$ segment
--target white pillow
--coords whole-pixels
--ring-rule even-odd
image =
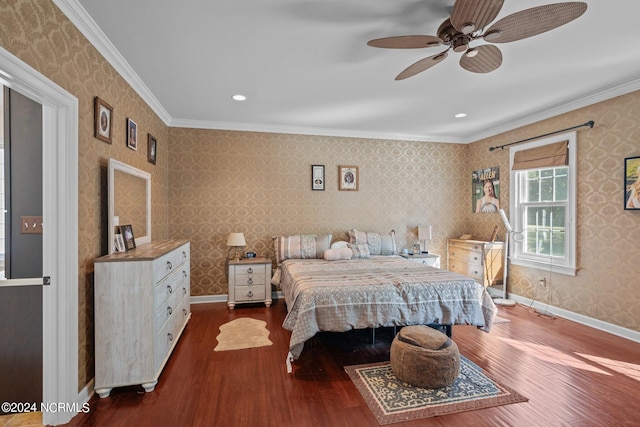
[[[338,260],[347,260],[351,259],[353,255],[353,251],[347,247],[341,248],[332,248],[324,251],[324,259],[329,261]]]
[[[331,244],[331,249],[335,249],[346,248],[348,247],[348,242],[339,240]]]

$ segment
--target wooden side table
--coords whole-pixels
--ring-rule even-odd
[[[419,253],[421,254],[413,254],[415,255],[407,254],[401,254],[402,257],[411,261],[431,266],[436,268],[440,268],[440,255],[434,254],[428,253],[430,254],[425,254]]]
[[[265,303],[266,307],[270,307],[272,302],[271,285],[271,275],[272,263],[270,259],[258,257],[260,258],[250,258],[238,260],[229,260],[228,265],[228,300],[227,304],[229,309],[234,309],[236,304],[261,302]]]

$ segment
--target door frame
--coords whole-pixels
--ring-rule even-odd
[[[43,403],[48,404],[66,403],[65,411],[43,412],[43,424],[48,425],[67,424],[78,412],[84,402],[79,402],[78,383],[78,183],[78,102],[77,98],[0,46],[0,82],[43,105],[43,216],[45,220],[43,238],[43,275],[51,277],[51,286],[43,286]]]

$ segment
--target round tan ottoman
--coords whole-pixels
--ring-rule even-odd
[[[460,374],[460,363],[458,346],[447,335],[428,326],[406,326],[397,334],[392,343],[390,351],[390,357],[391,367],[394,373],[400,380],[417,387],[433,389],[434,388],[441,388],[452,384]]]

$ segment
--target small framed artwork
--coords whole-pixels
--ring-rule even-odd
[[[122,234],[119,233],[114,235],[114,243],[115,251],[118,252],[125,252],[126,250],[124,240]]]
[[[128,118],[127,121],[127,147],[133,149],[133,150],[137,150],[137,125],[132,119]]]
[[[94,136],[104,142],[111,144],[112,142],[112,115],[113,111],[112,107],[100,98],[95,96],[94,103]]]
[[[640,156],[632,157],[625,158],[624,183],[624,192],[625,190],[624,199],[625,202],[624,209],[629,210],[640,210]]]
[[[312,165],[312,190],[316,190],[323,191],[325,190],[325,169],[324,165]]]
[[[150,134],[148,134],[148,162],[149,162],[155,165],[156,164],[157,142],[156,138]]]
[[[358,191],[359,187],[359,173],[358,166],[346,165],[341,165],[338,167],[339,175],[339,191]]]
[[[128,251],[133,249],[136,247],[135,240],[133,232],[131,225],[123,225],[119,227],[119,231],[123,238],[125,250]]]

